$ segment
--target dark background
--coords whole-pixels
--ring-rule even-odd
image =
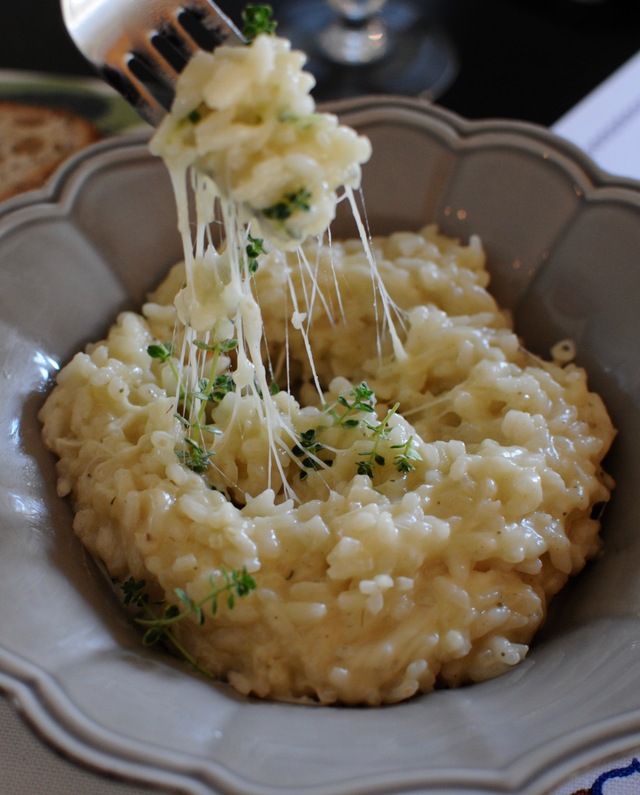
[[[415,0],[424,16],[412,26],[414,32],[435,30],[445,31],[456,53],[459,69],[455,81],[436,99],[439,104],[469,118],[513,118],[551,125],[640,48],[640,26],[636,19],[640,0],[454,0]],[[0,19],[0,68],[27,69],[66,74],[92,74],[92,70],[75,49],[64,30],[57,0],[2,0]],[[271,0],[276,14],[287,21],[301,19],[313,31],[315,0]],[[330,98],[344,92],[351,76],[342,68],[330,70],[321,67],[323,78],[316,94],[318,99]],[[221,4],[237,22],[244,2],[221,0]]]

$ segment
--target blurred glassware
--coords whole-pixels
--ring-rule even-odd
[[[437,0],[312,0],[302,3],[292,0],[278,6],[278,32],[290,39],[294,47],[304,50],[309,58],[308,68],[317,79],[316,97],[321,100],[374,93],[416,95],[435,100],[449,87],[458,73],[458,60],[454,47],[442,27]]]
[[[338,14],[319,34],[319,47],[327,57],[339,64],[350,65],[358,65],[369,64],[385,56],[389,52],[390,40],[388,27],[380,13],[386,4],[386,0],[327,0],[328,5]]]

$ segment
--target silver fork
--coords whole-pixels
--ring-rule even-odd
[[[69,34],[80,51],[94,66],[105,80],[121,93],[148,122],[156,127],[170,107],[174,95],[177,77],[194,53],[201,49],[210,51],[221,44],[240,44],[244,41],[239,31],[212,0],[61,0],[62,15]]]

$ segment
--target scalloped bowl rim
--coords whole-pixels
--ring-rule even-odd
[[[513,749],[502,757],[496,746],[492,762],[457,768],[450,761],[422,763],[424,749],[418,746],[414,757],[402,757],[403,769],[369,771],[344,767],[336,777],[318,781],[279,781],[270,767],[271,782],[257,781],[257,769],[243,771],[239,758],[226,762],[177,749],[172,752],[154,738],[128,736],[99,721],[78,695],[65,689],[55,671],[4,644],[4,632],[0,645],[0,686],[11,695],[40,734],[73,759],[122,776],[198,795],[220,792],[259,795],[289,791],[307,795],[359,795],[363,793],[390,793],[400,789],[435,792],[481,793],[490,790],[537,795],[556,785],[580,767],[640,745],[640,687],[630,688],[626,712],[606,716],[592,725],[574,727],[568,736],[548,737],[537,747]],[[543,128],[527,123],[504,120],[469,121],[438,107],[420,101],[396,97],[367,97],[331,104],[330,108],[357,126],[361,121],[400,120],[423,127],[440,142],[447,141],[458,157],[467,145],[479,151],[496,141],[517,152],[553,161],[573,187],[602,202],[631,209],[640,218],[640,183],[606,173],[577,147]],[[146,149],[147,133],[138,133],[101,142],[76,155],[61,168],[43,189],[19,196],[0,205],[0,256],[4,234],[11,236],[38,219],[72,218],[92,181],[113,166],[152,160]],[[215,704],[225,703],[233,722],[236,710],[251,709],[260,730],[283,727],[291,718],[291,710],[308,713],[321,732],[330,732],[339,723],[338,738],[351,736],[349,712],[329,709],[323,711],[286,705],[262,705],[237,698],[223,687],[216,690]],[[492,714],[490,705],[500,701],[500,684],[498,680],[468,689],[440,693],[379,712],[387,729],[389,709],[415,727],[417,709],[428,715],[449,696],[464,717],[477,693],[489,707],[490,723],[499,726],[500,710]],[[632,641],[640,631],[640,619],[616,614],[614,622],[621,641],[604,662],[621,666],[614,655],[625,654],[633,661]],[[141,656],[151,678],[174,686],[175,672],[182,670],[178,663]],[[573,636],[591,643],[607,616],[571,625]],[[540,668],[549,663],[532,655],[513,674],[514,679],[529,677],[540,684]],[[116,667],[120,671],[135,667],[134,654],[128,647]],[[362,713],[350,713],[359,731],[364,727]],[[477,739],[470,735],[465,744],[478,756]],[[629,674],[623,685],[640,684],[640,675]],[[106,622],[116,621],[117,607],[108,607]],[[191,685],[202,692],[202,683],[180,674]],[[262,750],[258,738],[251,738],[249,750]],[[207,740],[213,749],[226,730]],[[96,575],[88,561],[82,576]],[[28,387],[41,394],[42,385],[35,382]]]

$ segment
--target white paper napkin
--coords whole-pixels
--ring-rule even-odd
[[[640,179],[640,51],[602,83],[553,125],[551,129],[581,147],[599,166],[612,174]]]

